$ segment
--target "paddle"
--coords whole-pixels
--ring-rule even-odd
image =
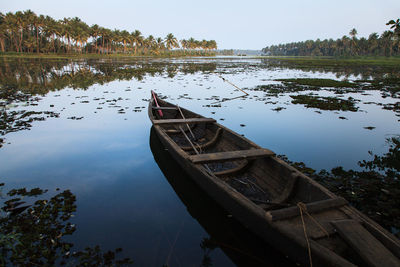
[[[156,106],[156,107],[160,107],[157,101],[157,99],[156,95],[152,89],[151,91],[152,95],[154,99]],[[158,113],[160,116],[161,117],[163,117],[163,114],[162,109],[161,111],[159,108]]]

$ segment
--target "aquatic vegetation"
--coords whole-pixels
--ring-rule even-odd
[[[266,93],[265,96],[268,97],[277,97],[281,94],[283,94],[293,92],[298,92],[308,90],[319,90],[318,88],[312,87],[314,88],[299,86],[298,85],[291,83],[287,84],[283,84],[285,85],[279,84],[259,85],[253,88],[246,88],[246,90],[253,91],[261,91]]]
[[[13,111],[2,109],[0,112],[0,136],[4,136],[11,132],[15,132],[23,130],[29,130],[32,126],[32,122],[37,121],[43,121],[47,118],[52,117],[59,118],[59,113],[48,111],[41,111],[41,112],[21,110],[19,111]],[[4,142],[4,139],[0,139],[0,148]]]
[[[292,103],[295,104],[302,104],[309,108],[317,108],[323,110],[330,110],[351,111],[355,112],[359,109],[355,105],[356,99],[349,97],[347,100],[333,97],[325,97],[309,95],[292,95],[289,97],[293,98]]]
[[[11,265],[16,266],[50,266],[57,265],[80,266],[125,266],[133,263],[131,259],[127,258],[118,260],[115,256],[123,250],[119,247],[114,251],[102,252],[99,246],[92,247],[88,247],[81,251],[73,250],[73,244],[64,240],[66,236],[72,235],[76,230],[76,226],[69,221],[76,209],[76,197],[68,190],[56,194],[48,199],[36,199],[49,191],[38,188],[34,188],[28,191],[25,187],[20,189],[12,189],[6,194],[2,194],[3,199],[0,216],[0,252],[2,256],[0,259],[0,265],[5,266]],[[5,185],[0,184],[0,189]]]
[[[323,79],[303,78],[297,78],[293,79],[279,79],[275,81],[280,81],[284,83],[303,85],[313,86],[320,87],[336,87],[334,88],[343,87],[347,87],[351,88],[358,87],[358,85],[347,81],[340,81],[329,79]]]
[[[390,76],[391,77],[377,78],[379,79],[369,80],[356,80],[355,83],[359,83],[361,86],[363,90],[380,90],[384,92],[387,92],[389,94],[386,96],[395,97],[399,97],[400,87],[400,77]]]

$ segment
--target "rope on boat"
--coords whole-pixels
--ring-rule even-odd
[[[306,207],[304,203],[300,202],[296,204],[299,208],[302,222],[304,234],[306,239],[308,251],[308,254],[310,263],[310,267],[312,267],[313,266],[312,261],[311,250],[309,241],[306,229],[306,225],[304,221],[303,214],[303,209],[306,209]]]
[[[192,131],[189,125],[186,123],[186,125],[193,138],[193,140],[196,140],[195,136]],[[185,117],[178,104],[177,107],[183,119],[185,119]]]
[[[309,240],[306,229],[306,226],[303,215],[303,212],[305,212],[312,221],[325,233],[328,238],[329,236],[329,234],[325,228],[314,218],[308,213],[306,204],[305,204],[302,202],[298,202],[297,205],[299,207],[303,228],[304,233],[307,243],[308,252],[310,264],[311,267],[313,266],[312,261],[311,250]]]

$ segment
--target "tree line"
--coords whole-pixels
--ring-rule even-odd
[[[199,54],[209,54],[218,48],[215,40],[195,40],[194,38],[184,39],[179,41],[171,32],[165,38],[150,36],[144,37],[141,32],[137,30],[131,32],[116,29],[112,30],[95,24],[91,26],[88,25],[78,17],[56,20],[49,16],[37,15],[31,10],[13,12],[4,14],[0,12],[0,48],[1,52],[55,53],[89,53],[106,54],[115,53],[139,55],[156,55],[176,53],[190,54],[194,55]]]
[[[319,40],[321,39],[298,42],[268,46],[262,49],[262,52],[267,55],[280,56],[363,56],[393,56],[400,55],[400,23],[398,18],[396,21],[392,20],[385,25],[391,25],[391,30],[384,31],[381,35],[374,33],[370,34],[368,38],[362,37],[357,39],[357,31],[354,27],[349,33],[349,36],[344,35],[343,37],[336,40],[331,39]]]

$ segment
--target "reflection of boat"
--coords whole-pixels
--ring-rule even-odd
[[[262,148],[243,137],[217,123],[212,119],[203,117],[186,109],[182,109],[158,98],[154,93],[149,105],[149,116],[161,141],[172,156],[199,186],[218,203],[246,227],[258,236],[289,256],[294,261],[309,265],[311,260],[315,265],[340,266],[400,266],[400,242],[390,233],[348,204],[346,200],[337,196],[275,156],[271,151]]]
[[[229,258],[238,266],[289,266],[293,265],[281,254],[273,248],[268,246],[259,238],[242,226],[238,221],[233,218],[213,200],[198,186],[190,179],[188,175],[171,156],[165,149],[152,126],[150,137],[150,146],[154,156],[155,160],[163,173],[183,203],[184,203],[192,217],[194,217],[210,235],[208,242],[203,242],[203,244],[220,247]]]

